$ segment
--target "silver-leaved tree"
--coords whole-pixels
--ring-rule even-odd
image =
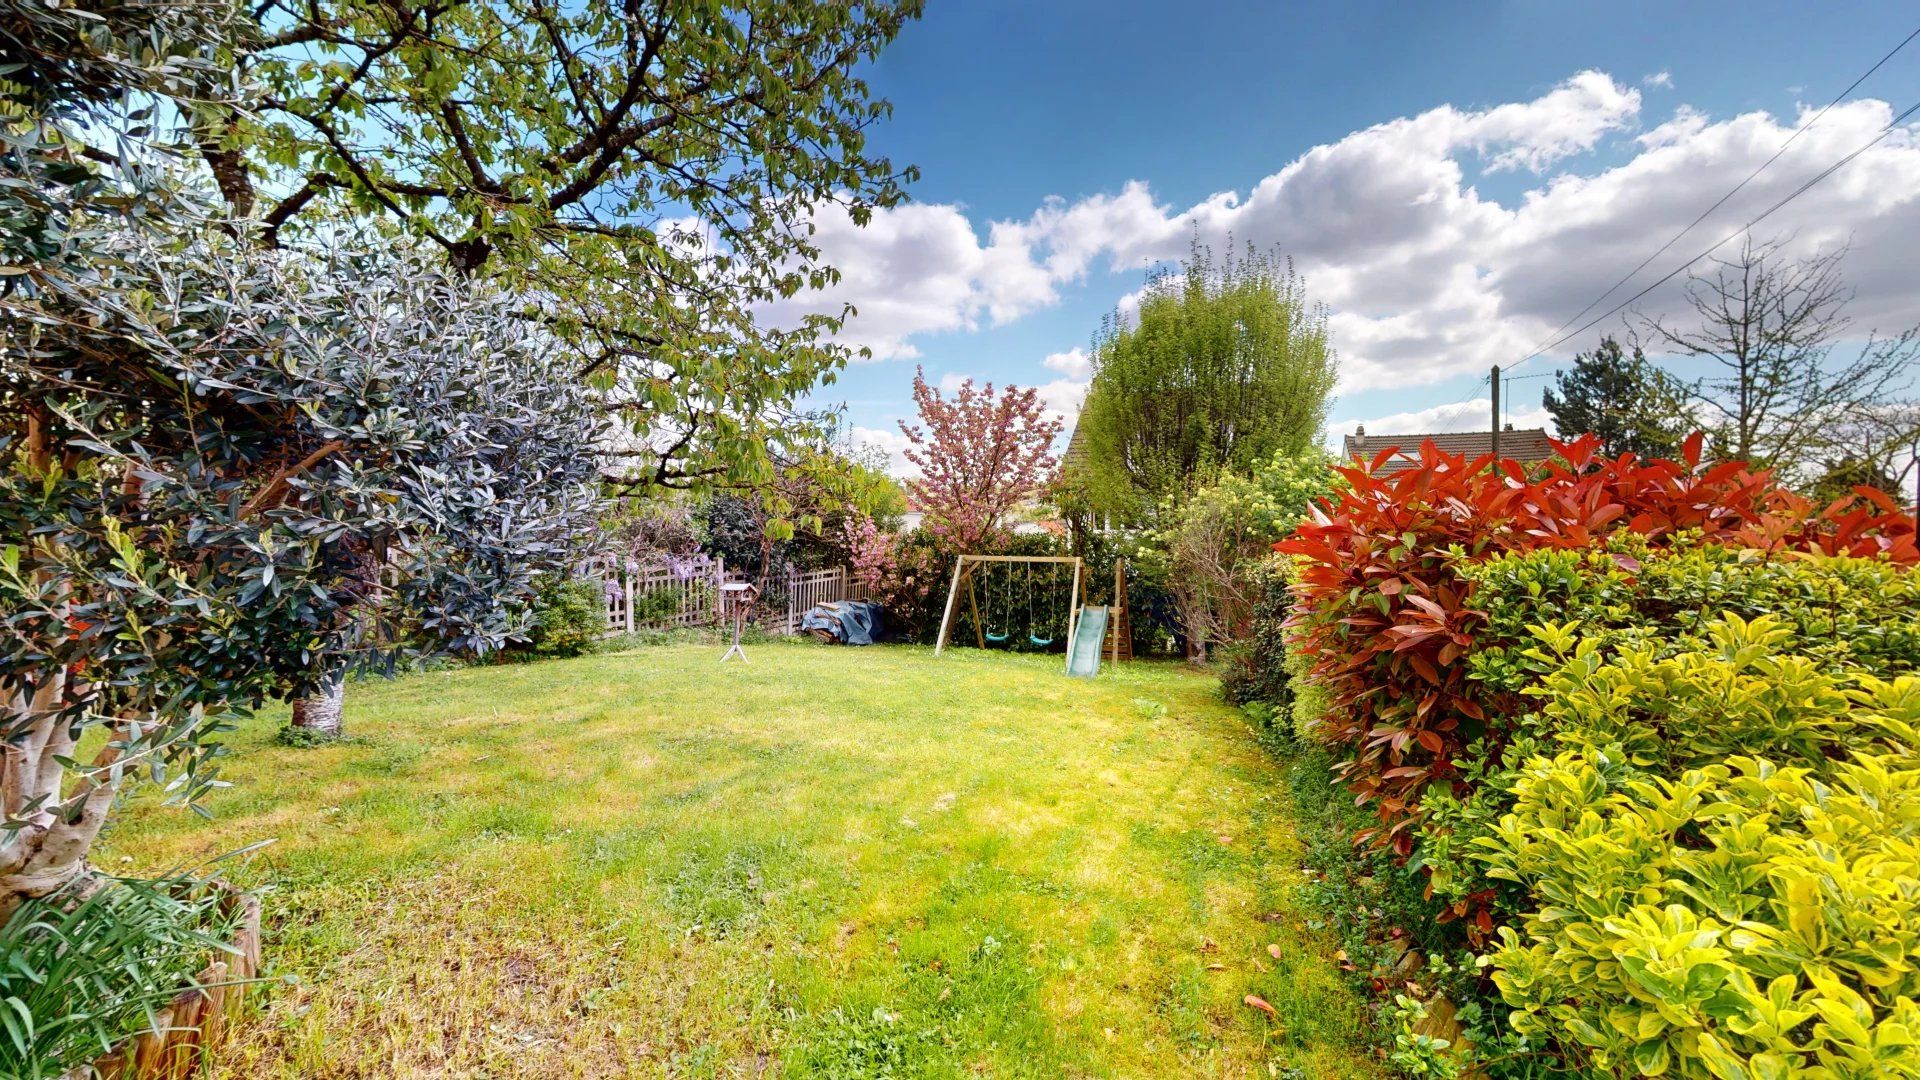
[[[10,122],[0,128],[0,485],[0,919],[28,900],[88,882],[87,854],[124,784],[141,776],[191,804],[210,787],[223,716],[273,695],[297,695],[356,659],[436,648],[488,649],[513,633],[534,573],[567,562],[571,542],[593,519],[599,411],[567,351],[524,318],[525,300],[409,255],[405,242],[356,246],[352,230],[337,230],[325,245],[267,250],[243,224],[216,218],[154,129],[232,94],[230,35],[247,29],[220,4],[130,4],[112,21],[58,7],[8,4],[0,23],[10,55],[27,59],[0,78]]]

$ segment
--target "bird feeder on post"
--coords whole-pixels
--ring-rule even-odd
[[[741,642],[743,626],[759,596],[759,589],[750,582],[724,583],[720,588],[721,601],[725,615],[732,625],[732,638],[731,645],[721,658],[722,663],[737,654],[743,662],[747,661]]]

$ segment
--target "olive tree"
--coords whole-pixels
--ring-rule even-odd
[[[535,574],[568,563],[573,542],[594,520],[596,410],[577,382],[552,379],[554,359],[472,285],[401,260],[262,253],[239,240],[128,236],[105,288],[38,289],[39,272],[9,301],[7,408],[26,436],[8,445],[0,480],[0,523],[13,542],[0,547],[0,602],[8,620],[0,664],[7,837],[0,845],[0,906],[57,888],[84,872],[85,854],[125,778],[148,774],[188,800],[203,791],[222,713],[276,695],[305,695],[318,681],[337,702],[340,675],[352,664],[421,649],[489,650],[519,631]],[[105,746],[85,765],[71,758],[85,732],[106,727]]]
[[[516,629],[516,597],[591,510],[593,404],[577,380],[554,381],[545,367],[569,358],[487,310],[522,302],[402,256],[264,250],[242,224],[219,221],[154,129],[154,117],[191,117],[193,104],[225,100],[228,8],[186,2],[127,6],[118,22],[62,8],[10,5],[0,13],[0,34],[32,62],[9,70],[0,88],[16,122],[0,131],[0,538],[0,918],[27,901],[90,880],[86,857],[124,785],[138,776],[191,804],[213,784],[218,734],[232,710],[308,689],[316,674],[346,659],[422,647],[490,648]],[[472,403],[437,414],[417,407],[431,395]],[[423,629],[433,640],[382,633],[382,626]]]
[[[343,472],[390,493],[404,517],[358,553],[362,578],[391,580],[343,615],[330,646],[320,652],[313,692],[294,701],[293,725],[321,735],[340,734],[346,671],[370,653],[385,653],[402,634],[421,633],[463,653],[483,653],[526,631],[526,599],[538,574],[571,568],[594,529],[599,508],[597,457],[605,421],[595,396],[572,372],[578,356],[539,325],[517,317],[525,302],[416,254],[371,256],[335,249],[284,254],[300,271],[286,292],[297,296],[308,317],[283,346],[309,358],[315,378],[291,393],[307,404],[301,461]]]

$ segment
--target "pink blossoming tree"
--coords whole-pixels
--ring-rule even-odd
[[[1034,389],[1009,385],[997,392],[991,383],[977,387],[969,378],[949,397],[927,384],[922,371],[917,370],[913,389],[920,425],[900,424],[911,444],[904,456],[920,470],[920,476],[906,485],[924,516],[924,526],[958,552],[978,551],[999,534],[1005,516],[1047,482],[1057,464],[1051,449],[1062,425],[1046,415]]]

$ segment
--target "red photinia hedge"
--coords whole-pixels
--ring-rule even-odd
[[[1377,470],[1398,450],[1386,450],[1364,467],[1339,469],[1351,485],[1276,550],[1304,557],[1288,643],[1311,657],[1331,700],[1321,733],[1352,752],[1340,770],[1360,802],[1376,802],[1385,838],[1402,854],[1411,850],[1413,813],[1425,785],[1458,776],[1461,752],[1519,703],[1488,701],[1480,684],[1467,681],[1464,657],[1473,648],[1480,615],[1470,605],[1470,587],[1457,572],[1461,562],[1517,550],[1588,547],[1613,530],[1630,529],[1655,539],[1688,530],[1744,547],[1887,557],[1906,564],[1920,561],[1912,521],[1888,495],[1868,487],[1821,509],[1743,463],[1700,464],[1701,436],[1687,439],[1681,461],[1598,457],[1593,436],[1554,445],[1561,459],[1530,475],[1517,461],[1444,454],[1429,440],[1421,448],[1419,466],[1384,475]],[[1479,749],[1497,752],[1498,738]]]

